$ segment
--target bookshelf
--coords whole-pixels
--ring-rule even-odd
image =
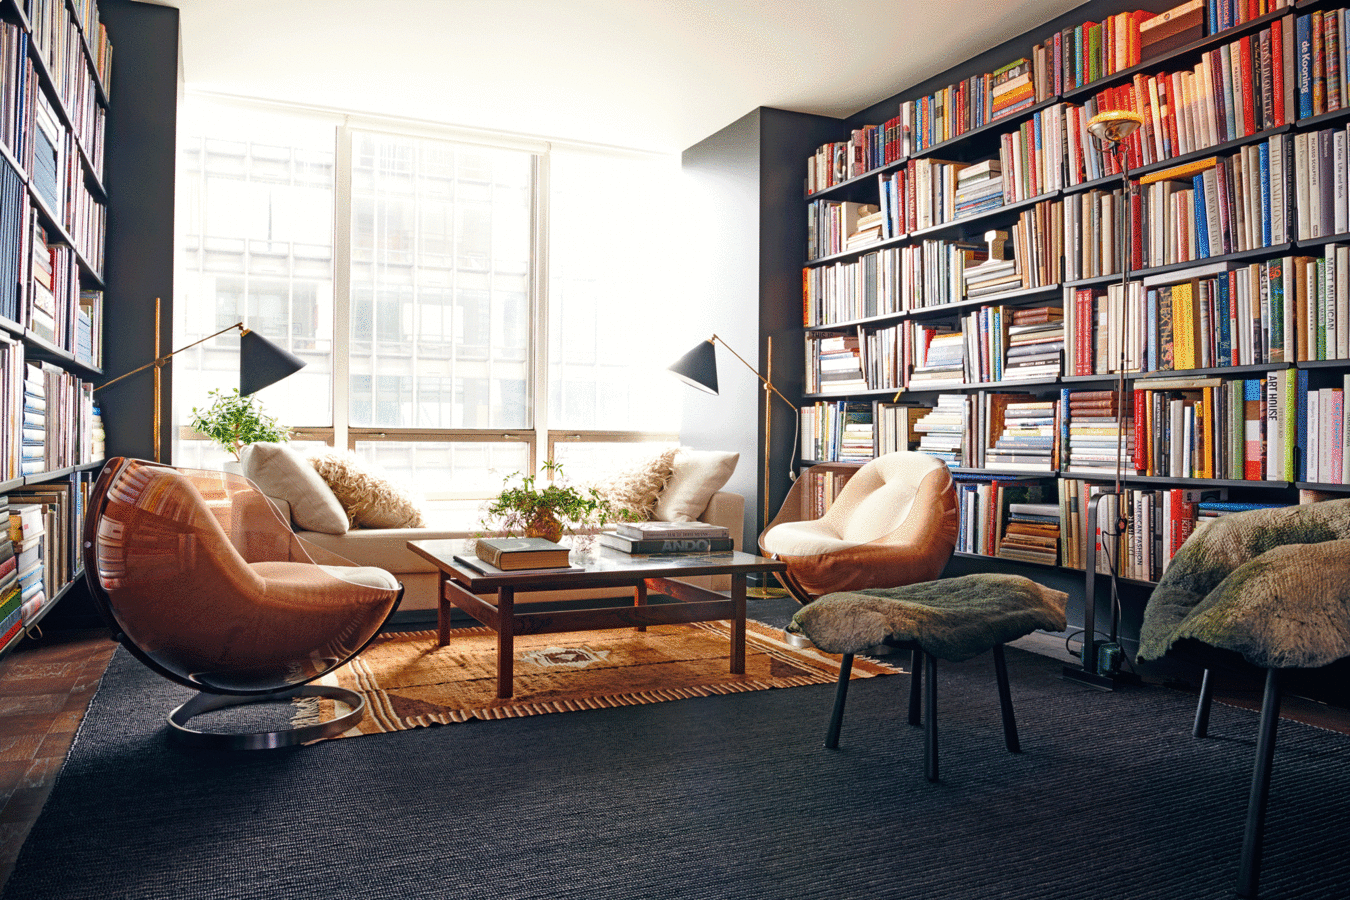
[[[79,532],[88,493],[104,455],[101,420],[93,397],[93,381],[101,377],[103,352],[104,241],[109,195],[104,183],[104,137],[109,98],[112,47],[93,0],[5,0],[0,5],[0,407],[9,426],[0,432],[0,497],[6,528],[0,543],[0,656],[24,639],[80,581]]]
[[[1132,644],[1147,592],[1195,523],[1245,506],[1297,504],[1303,492],[1350,497],[1350,211],[1350,94],[1345,3],[1327,2],[1206,3],[1204,24],[1153,44],[1140,35],[1148,16],[1180,5],[1173,3],[1089,3],[850,118],[837,138],[804,160],[807,245],[802,277],[803,469],[815,462],[858,463],[859,423],[870,422],[874,449],[923,449],[949,460],[961,498],[962,538],[949,575],[997,566],[1070,590],[1082,624],[1085,507],[1116,475],[1116,445],[1124,451],[1123,482],[1131,528],[1108,544],[1126,584],[1121,637]],[[1146,124],[1127,141],[1131,198],[1126,211],[1120,171],[1085,132],[1096,111],[1120,107],[1140,111]],[[1119,220],[1131,217],[1130,286],[1122,293]],[[814,494],[823,508],[845,480],[836,468]]]

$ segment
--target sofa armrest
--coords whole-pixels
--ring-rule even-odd
[[[733,540],[734,550],[741,550],[743,541],[745,500],[742,495],[730,492],[721,491],[714,493],[700,518],[702,522],[727,528]]]

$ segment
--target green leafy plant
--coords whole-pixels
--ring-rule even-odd
[[[485,529],[494,533],[519,534],[556,541],[564,531],[570,532],[579,526],[587,524],[603,525],[612,520],[629,518],[626,512],[615,507],[595,488],[574,486],[561,479],[562,465],[549,459],[542,464],[542,481],[537,476],[514,473],[506,478],[503,490],[485,505],[483,525]]]
[[[290,439],[290,430],[279,424],[275,418],[264,413],[259,399],[255,396],[241,396],[236,388],[229,391],[214,390],[207,392],[211,402],[203,408],[192,408],[191,427],[229,452],[238,460],[243,447],[254,442],[284,442]]]

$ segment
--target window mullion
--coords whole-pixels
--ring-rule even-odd
[[[333,435],[335,448],[349,449],[350,401],[351,304],[353,207],[352,189],[353,139],[351,126],[345,122],[336,130],[334,186],[333,286],[334,292],[333,367]]]
[[[530,298],[533,324],[530,340],[530,352],[533,365],[533,377],[527,391],[535,434],[533,463],[537,471],[541,455],[549,452],[549,397],[547,388],[549,359],[549,217],[550,156],[548,152],[535,154],[532,205],[532,233],[534,263],[530,275]]]

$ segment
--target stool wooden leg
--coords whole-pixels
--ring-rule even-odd
[[[1201,686],[1193,724],[1193,737],[1198,738],[1206,738],[1213,693],[1212,669],[1206,668],[1203,674]]]
[[[992,649],[996,673],[1006,748],[1013,753],[1020,753],[1020,746],[1011,698],[1003,644],[995,644]]]
[[[911,676],[908,721],[911,726],[918,726],[922,723],[921,714],[921,697],[923,652],[916,648],[911,652]]]
[[[828,749],[837,749],[846,698],[853,660],[853,654],[844,654],[841,660],[839,678],[837,684],[834,706],[828,728],[824,746]]]
[[[925,748],[924,753],[926,779],[931,782],[938,782],[937,698],[936,658],[931,654],[923,652],[925,674],[924,699]]]
[[[1275,746],[1281,698],[1278,669],[1268,669],[1267,673],[1250,795],[1239,868],[1237,894],[1244,898],[1253,898],[1257,895],[1262,848],[1264,822],[1269,796],[1269,786]]]

